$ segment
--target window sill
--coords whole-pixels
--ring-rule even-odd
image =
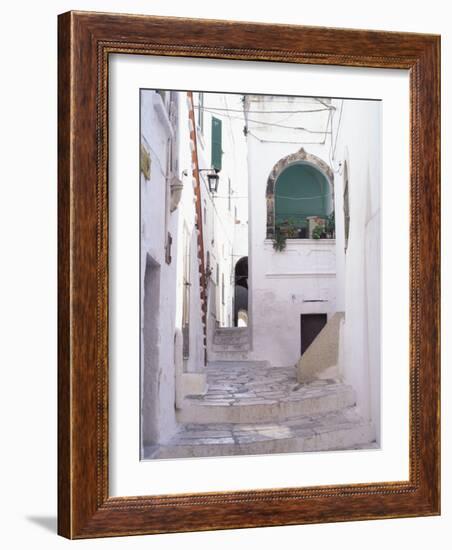
[[[287,239],[286,242],[287,246],[293,245],[296,246],[311,246],[315,245],[322,246],[335,245],[336,241],[336,238],[330,239],[313,239],[306,238],[302,239]],[[273,246],[273,239],[266,238],[263,243],[267,246]]]

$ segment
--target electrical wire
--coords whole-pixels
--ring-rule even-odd
[[[228,199],[226,198],[237,199],[248,199],[248,196],[236,196],[232,194],[232,195],[221,196],[219,195],[215,195],[215,199],[221,198]]]
[[[233,247],[233,243],[229,238],[228,233],[224,225],[223,224],[221,217],[216,207],[212,197],[205,181],[203,177],[201,175],[200,180],[202,181],[212,205],[215,213],[219,221],[222,228],[227,241],[228,241],[229,245]]]
[[[345,100],[342,100],[338,124],[336,131],[336,135],[334,141],[334,146],[333,143],[333,134],[332,136],[333,129],[333,125],[334,113],[330,113],[331,119],[330,124],[331,134],[331,138],[329,152],[329,161],[330,167],[334,173],[341,175],[341,165],[337,170],[334,166],[334,158],[336,150],[338,138],[341,122],[343,109]]]
[[[321,109],[299,110],[274,110],[270,111],[264,110],[248,110],[247,113],[266,114],[292,114],[313,113],[327,111],[334,109],[334,107],[326,107]],[[193,108],[211,111],[221,111],[236,112],[243,113],[243,110],[239,109],[224,108],[214,107],[208,106],[208,107],[197,105]]]
[[[330,106],[326,103],[320,98],[313,98],[322,105],[326,106],[324,107],[328,107]]]
[[[143,142],[144,140],[145,144],[149,150],[149,153],[152,153],[152,157],[150,154],[151,161],[152,161],[156,160],[159,166],[160,172],[162,176],[166,179],[167,178],[167,174],[162,165],[159,157],[144,135],[143,134],[141,135]]]
[[[292,104],[306,105],[306,99],[313,100],[318,103],[326,107],[332,106],[321,100],[323,99],[318,97],[308,96],[276,96],[268,94],[261,94],[256,97],[271,97],[271,103],[283,103],[287,104],[290,98]],[[246,94],[244,95],[252,98],[254,94]],[[330,100],[330,98],[323,98],[325,100]],[[250,101],[252,102],[255,100],[251,99]]]
[[[335,152],[336,152],[337,140],[341,122],[343,110],[344,102],[344,100],[342,100],[339,118],[338,124],[336,132],[335,140],[332,157],[334,160]],[[331,131],[332,133],[332,129],[331,127]]]
[[[305,200],[316,199],[329,197],[333,196],[331,192],[328,193],[323,195],[314,196],[310,197],[295,197],[280,195],[275,195],[276,198],[286,199],[295,200],[293,201]]]
[[[326,131],[320,131],[310,130],[306,128],[302,127],[298,127],[283,125],[282,124],[266,122],[249,119],[246,122],[250,122],[254,124],[258,124],[262,126],[270,126],[299,131],[303,131],[312,134],[318,134],[325,135]],[[229,117],[234,119],[246,121],[244,117],[239,117],[231,116]],[[213,114],[217,114],[205,108],[203,108],[204,111]]]
[[[297,141],[279,140],[275,140],[263,139],[259,137],[252,132],[248,129],[246,134],[251,136],[257,140],[262,143],[276,143],[280,144],[301,145],[320,145],[324,144],[325,140],[321,141],[312,142],[310,141]]]

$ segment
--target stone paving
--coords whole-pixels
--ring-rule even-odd
[[[270,367],[266,362],[217,362],[209,364],[207,374],[208,392],[204,395],[186,396],[183,408],[177,411],[177,418],[180,423],[198,423],[202,424],[225,423],[278,422],[291,418],[315,414],[322,414],[355,405],[355,393],[352,387],[335,380],[320,380],[307,384],[297,383],[295,367],[283,368]]]
[[[355,426],[361,422],[354,408],[352,407],[343,411],[331,413],[315,417],[305,417],[285,421],[281,423],[224,424],[214,424],[210,425],[190,424],[184,425],[175,439],[176,443],[182,445],[188,442],[195,444],[214,443],[223,443],[227,442],[240,444],[252,441],[263,441],[271,439],[285,439],[297,436],[302,436],[318,434],[331,430],[332,424],[337,429]]]
[[[304,417],[276,423],[230,424],[212,424],[208,425],[194,424],[186,424],[178,434],[171,440],[170,445],[175,447],[170,454],[190,456],[209,456],[231,454],[258,454],[262,452],[279,452],[327,450],[340,449],[361,448],[371,435],[368,424],[362,421],[353,406],[342,411],[329,413],[320,416]]]
[[[187,405],[194,404],[209,406],[225,406],[263,404],[272,404],[284,401],[295,401],[323,394],[327,395],[335,392],[340,383],[335,380],[319,380],[303,386],[296,381],[296,367],[271,367],[265,364],[246,362],[240,363],[216,362],[208,365],[207,377],[208,391],[204,396],[188,396],[186,400]]]
[[[185,418],[178,433],[164,444],[145,452],[146,458],[164,458],[263,454],[365,448],[375,448],[375,430],[357,414],[353,389],[337,380],[320,380],[307,384],[298,384],[295,367],[276,368],[262,362],[244,362],[240,363],[216,362],[208,365],[207,381],[209,391],[203,396],[187,396],[179,420]]]
[[[221,424],[202,425],[198,424],[186,424],[165,446],[161,446],[154,456],[156,458],[211,456],[218,456],[271,453],[304,452],[312,451],[375,448],[373,428],[360,418],[353,406],[344,410],[323,415],[289,420],[277,423]]]

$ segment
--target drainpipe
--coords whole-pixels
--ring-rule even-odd
[[[187,92],[187,98],[189,117],[190,141],[191,149],[193,185],[195,196],[195,223],[197,231],[198,258],[201,306],[201,313],[203,332],[204,364],[207,365],[207,286],[205,266],[203,227],[202,213],[201,192],[199,167],[195,118],[192,92]]]

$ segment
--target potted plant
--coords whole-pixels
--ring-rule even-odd
[[[297,221],[293,218],[288,218],[281,223],[278,227],[279,231],[287,238],[298,238],[299,229]]]
[[[276,227],[275,232],[275,236],[273,240],[273,246],[274,250],[278,252],[282,252],[286,247],[286,242],[287,238],[285,234],[281,231],[279,227]]]
[[[319,224],[315,226],[312,232],[312,238],[315,239],[321,239],[326,238],[325,226],[320,224]]]
[[[273,246],[275,250],[280,251],[284,250],[286,246],[286,239],[292,239],[299,238],[300,229],[297,220],[293,218],[289,218],[281,222],[275,229],[275,237],[273,240]]]
[[[331,239],[335,238],[335,214],[333,209],[333,211],[328,217],[327,216],[325,230],[326,228],[326,234],[327,238],[331,238]]]

